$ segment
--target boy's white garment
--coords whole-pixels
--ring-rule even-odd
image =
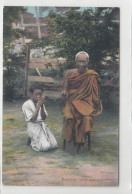
[[[28,135],[31,139],[31,147],[36,151],[46,151],[52,149],[57,148],[57,142],[55,138],[48,128],[48,127],[43,121],[41,117],[41,107],[38,114],[38,116],[35,122],[32,122],[31,119],[33,115],[35,112],[36,108],[32,100],[30,99],[23,104],[22,109],[25,116],[25,120],[27,121],[27,133]],[[43,105],[46,116],[48,116],[48,114],[46,110],[44,105]]]

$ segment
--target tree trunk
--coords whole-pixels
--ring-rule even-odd
[[[38,29],[38,38],[42,38],[40,26],[39,18],[38,14],[37,7],[35,7],[36,17]]]
[[[26,61],[25,74],[25,79],[24,90],[24,94],[25,98],[27,95],[28,81],[28,71],[29,67],[28,66],[30,59],[30,49],[28,45],[27,44],[26,57]]]

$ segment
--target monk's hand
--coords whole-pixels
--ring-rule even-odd
[[[64,89],[62,92],[62,97],[66,97],[67,99],[67,90]]]
[[[43,106],[45,100],[45,96],[42,96],[38,101],[37,105],[40,107]]]
[[[63,90],[62,92],[61,105],[61,106],[65,106],[68,94],[66,90]]]

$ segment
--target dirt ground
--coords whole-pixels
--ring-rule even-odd
[[[26,145],[27,140],[26,127],[26,123],[23,116],[21,108],[23,101],[16,101],[12,102],[4,102],[3,119],[3,164],[2,168],[3,170],[2,174],[3,184],[5,185],[38,186],[52,186],[50,185],[59,186],[118,186],[118,127],[118,114],[113,111],[104,110],[102,115],[95,119],[94,125],[94,129],[92,135],[92,149],[88,152],[86,143],[85,148],[85,153],[77,156],[73,156],[67,152],[62,150],[62,143],[61,134],[63,123],[63,119],[61,113],[60,108],[57,102],[47,103],[46,107],[49,114],[49,118],[44,122],[47,123],[49,128],[56,138],[58,143],[58,148],[54,150],[47,152],[36,152],[30,148],[32,147]]]

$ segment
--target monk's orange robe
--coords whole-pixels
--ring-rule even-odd
[[[71,76],[68,81],[68,99],[65,104],[66,105],[62,106],[62,110],[64,118],[64,125],[62,137],[66,140],[70,142],[72,139],[76,142],[82,142],[84,143],[87,139],[87,132],[91,130],[93,126],[93,117],[98,116],[102,111],[102,105],[100,99],[100,79],[98,74],[94,70],[90,70],[86,69],[86,71],[82,74],[77,75],[75,76]]]

